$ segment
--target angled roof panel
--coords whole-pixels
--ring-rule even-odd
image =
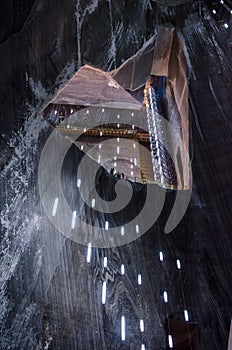
[[[113,107],[135,109],[139,109],[141,106],[130,94],[115,81],[111,74],[90,66],[89,65],[85,65],[77,72],[61,90],[59,90],[56,96],[52,101],[52,103],[57,104],[82,105],[82,106],[99,105],[103,106],[111,103]]]

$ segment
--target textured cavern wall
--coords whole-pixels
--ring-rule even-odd
[[[175,318],[183,318],[183,310],[186,305],[190,313],[190,320],[199,323],[201,349],[226,349],[231,313],[231,230],[230,203],[231,193],[230,178],[231,130],[229,98],[231,76],[227,43],[231,42],[228,32],[219,33],[217,27],[204,7],[199,10],[198,5],[190,4],[173,9],[160,7],[143,0],[127,2],[107,1],[35,1],[24,4],[14,1],[1,3],[5,17],[0,47],[1,73],[1,145],[2,149],[1,196],[1,341],[1,349],[139,349],[143,341],[147,349],[163,349],[167,346],[164,328],[166,315],[172,314]],[[180,224],[171,235],[164,235],[162,230],[167,212],[161,216],[159,222],[146,235],[134,242],[118,249],[94,251],[91,264],[86,264],[86,248],[64,238],[49,222],[40,205],[37,182],[37,174],[40,152],[51,130],[36,112],[50,97],[56,89],[82,64],[90,63],[106,70],[112,69],[136,52],[155,30],[155,24],[168,23],[177,24],[180,36],[185,44],[189,75],[191,118],[191,150],[193,174],[193,195],[188,211]],[[72,148],[65,164],[64,186],[76,185],[74,160],[78,163],[80,154]],[[113,180],[103,172],[100,178],[100,189],[107,197],[113,190]],[[120,318],[123,311],[128,321],[127,340],[123,345],[120,340]],[[144,188],[135,185],[135,196],[138,200],[131,204],[130,212],[136,212],[140,207]],[[108,299],[104,308],[101,304],[101,286],[104,279],[108,281]],[[162,299],[162,291],[166,288],[169,292],[170,301],[166,309]],[[182,283],[174,262],[177,256],[181,260],[183,268],[181,273]],[[139,318],[145,320],[145,334],[139,334]],[[163,269],[157,256],[160,250],[164,251],[165,262]],[[108,255],[109,267],[103,270],[102,261],[103,255]],[[142,274],[143,284],[138,288],[136,280],[138,272]],[[174,195],[170,194],[166,206],[166,212],[170,208]],[[120,267],[123,262],[126,269],[125,277],[120,275]],[[182,286],[184,291],[185,305],[183,299]]]
[[[12,130],[17,131],[25,118],[26,113],[31,114],[31,108],[41,105],[48,97],[49,91],[53,91],[60,82],[61,77],[72,75],[77,65],[77,25],[75,13],[76,9],[76,2],[71,0],[64,2],[29,1],[25,3],[18,1],[5,1],[1,2],[1,21],[3,29],[1,33],[0,49],[1,80],[0,84],[1,88],[1,139],[1,146],[5,147]],[[10,153],[10,147],[0,160],[4,163],[5,159]]]

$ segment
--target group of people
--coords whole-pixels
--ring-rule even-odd
[[[125,177],[124,173],[117,172],[115,168],[111,168],[110,173],[110,174],[115,176],[116,178],[120,179],[124,179]]]

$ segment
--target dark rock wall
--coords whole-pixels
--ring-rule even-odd
[[[199,324],[200,348],[205,350],[226,349],[232,307],[231,292],[231,190],[230,181],[231,147],[230,94],[231,80],[229,46],[231,42],[229,31],[220,31],[204,5],[196,2],[173,8],[161,7],[147,1],[59,1],[1,1],[1,21],[3,28],[1,32],[0,54],[1,80],[1,207],[1,303],[0,320],[1,326],[0,349],[140,349],[143,342],[147,349],[166,349],[167,339],[164,328],[166,315],[182,320],[185,306],[189,311],[190,320]],[[151,230],[141,238],[125,246],[111,250],[94,249],[90,265],[86,263],[86,248],[63,237],[50,223],[40,204],[37,181],[38,164],[42,148],[51,130],[38,112],[50,100],[57,88],[64,83],[77,68],[86,62],[106,70],[114,69],[138,50],[141,46],[155,31],[155,25],[169,22],[177,26],[179,35],[185,44],[189,78],[191,119],[191,152],[193,175],[193,194],[187,213],[173,233],[164,236],[163,228],[173,201],[173,194],[169,194],[161,217]],[[72,149],[68,155],[64,183],[75,182],[75,169],[67,164],[79,160],[80,154]],[[99,180],[101,191],[107,197],[113,189],[112,179],[103,172]],[[135,213],[140,209],[141,194],[146,190],[134,184],[135,196],[140,199],[131,204],[130,213]],[[127,321],[127,337],[124,343],[120,341],[120,318],[123,312]],[[107,280],[107,302],[105,306],[101,306],[101,288],[103,280]],[[166,288],[170,294],[168,306],[163,303],[162,292]],[[145,323],[145,333],[139,333],[139,321],[142,317]],[[182,261],[181,274],[177,270],[175,264],[177,257]],[[101,263],[104,255],[108,255],[108,266],[105,270]],[[165,261],[161,265],[158,254],[161,249],[164,253]],[[142,286],[137,285],[137,273],[142,273]],[[125,275],[121,277],[120,270],[121,263],[125,265]],[[78,198],[77,205],[79,210],[81,203]]]
[[[0,63],[2,72],[0,85],[1,87],[1,144],[5,147],[12,130],[17,131],[22,124],[26,114],[31,115],[31,107],[40,106],[48,97],[50,91],[54,92],[55,87],[62,82],[57,82],[62,75],[67,77],[75,71],[77,64],[77,42],[76,1],[70,1],[63,2],[31,1],[25,4],[21,1],[3,1],[1,4],[1,21],[3,28],[1,32],[0,57]]]

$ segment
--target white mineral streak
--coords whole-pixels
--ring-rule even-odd
[[[14,148],[14,154],[11,159],[5,167],[1,174],[1,183],[5,185],[6,193],[5,205],[0,213],[0,221],[5,234],[1,242],[0,254],[1,258],[0,277],[0,290],[3,306],[0,310],[0,324],[5,315],[8,300],[3,298],[5,285],[10,280],[14,273],[22,255],[28,247],[31,239],[32,235],[38,231],[40,220],[39,214],[34,211],[25,210],[25,207],[28,206],[28,190],[30,182],[34,174],[34,168],[35,156],[38,149],[38,139],[41,128],[45,128],[43,124],[44,120],[40,117],[35,118],[33,114],[26,120],[24,125],[17,134],[15,134],[9,142],[9,146]],[[21,214],[23,211],[27,213],[23,219]]]
[[[79,9],[81,8],[80,3],[82,1],[78,0],[77,0],[76,11],[75,16],[76,14],[77,32],[77,41],[78,61],[78,67],[80,68],[82,64],[81,51],[81,36],[83,21],[84,21],[87,14],[91,14],[95,11],[98,6],[98,0],[95,0],[91,1],[89,5],[85,6],[84,10],[82,11]]]
[[[9,311],[14,307],[10,298],[7,293],[7,285],[12,278],[17,279],[18,269],[25,256],[29,256],[32,249],[34,254],[30,258],[33,268],[33,275],[28,281],[25,296],[20,299],[20,304],[17,305],[17,310],[10,328],[7,333],[12,340],[15,348],[19,348],[20,344],[24,341],[21,337],[24,333],[19,330],[23,328],[29,329],[28,334],[29,344],[30,348],[40,349],[41,347],[37,344],[32,343],[34,338],[33,334],[33,330],[30,326],[31,320],[37,311],[37,305],[32,303],[28,306],[29,294],[36,287],[41,269],[43,269],[44,279],[44,289],[49,288],[49,284],[55,269],[59,262],[59,254],[64,243],[64,238],[59,236],[55,238],[48,232],[44,232],[41,228],[42,219],[41,212],[41,205],[38,198],[37,171],[41,148],[41,144],[40,135],[48,131],[48,125],[42,116],[37,114],[35,109],[28,105],[27,115],[23,124],[19,131],[14,133],[8,143],[8,145],[13,151],[13,155],[5,165],[0,175],[0,180],[2,193],[3,205],[0,212],[0,222],[2,227],[0,253],[0,296],[1,300],[0,317],[0,327],[4,329],[4,324],[7,320]],[[40,82],[35,83],[27,74],[25,78],[27,80],[37,100],[44,101],[49,98],[48,95]],[[57,80],[57,84],[60,85],[67,80],[67,76],[73,72],[74,67],[72,63],[66,66],[66,67]],[[2,337],[0,343],[0,347],[7,348],[8,339]],[[48,338],[45,347],[48,347],[52,339]]]

